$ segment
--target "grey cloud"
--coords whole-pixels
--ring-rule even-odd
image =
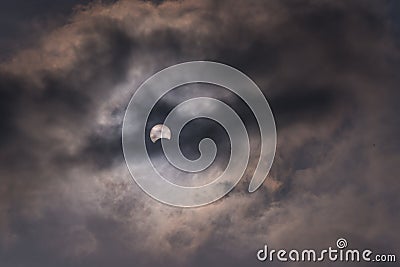
[[[121,1],[111,5],[98,3],[76,11],[66,26],[44,34],[37,45],[16,51],[10,60],[0,63],[0,146],[0,265],[7,267],[21,266],[153,266],[157,264],[168,266],[257,266],[255,252],[266,243],[274,247],[330,247],[340,235],[346,237],[352,246],[396,253],[400,237],[395,230],[398,224],[399,121],[398,116],[398,50],[392,16],[385,2],[363,1],[303,1],[170,1],[153,3],[138,1]],[[252,194],[246,192],[246,182],[240,183],[228,196],[209,206],[193,209],[178,209],[163,205],[150,198],[133,183],[123,161],[120,136],[124,110],[135,88],[153,73],[167,66],[189,60],[214,60],[229,64],[245,72],[262,88],[275,114],[278,128],[278,149],[270,176],[260,190]],[[158,123],[177,102],[197,94],[216,96],[227,102],[242,114],[252,134],[255,159],[258,143],[256,125],[248,109],[234,96],[221,92],[215,94],[200,86],[183,95],[176,92],[161,101],[150,122]],[[224,141],[219,128],[199,123],[196,135],[213,134],[217,141]],[[189,154],[197,152],[189,137],[183,144]],[[191,136],[197,129],[188,127],[187,135]],[[254,164],[252,160],[246,180]],[[152,153],[160,153],[158,146]]]

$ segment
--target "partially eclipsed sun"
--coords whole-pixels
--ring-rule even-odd
[[[166,126],[161,124],[157,124],[151,129],[150,134],[150,138],[153,143],[162,138],[164,138],[170,140],[171,138],[171,133],[170,129]]]

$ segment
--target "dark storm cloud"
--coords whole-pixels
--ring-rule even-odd
[[[21,85],[15,77],[10,77],[3,75],[0,79],[1,83],[0,100],[0,121],[1,129],[0,138],[1,142],[6,142],[15,132],[15,125],[12,124],[15,118],[15,107],[20,97],[21,89]]]
[[[84,6],[94,1],[88,0],[61,0],[56,1],[42,0],[31,2],[17,0],[15,1],[9,1],[2,3],[2,7],[0,11],[0,40],[1,60],[8,59],[16,52],[20,49],[24,49],[37,43],[40,38],[44,36],[47,32],[62,26],[66,23],[68,23],[69,17],[79,5]],[[102,0],[102,3],[107,4],[114,3],[114,0]]]
[[[335,109],[337,109],[351,103],[348,99],[345,98],[346,93],[340,90],[336,89],[331,90],[327,89],[313,89],[309,88],[301,89],[296,86],[296,89],[275,97],[270,100],[271,107],[277,119],[276,123],[279,128],[290,127],[290,124],[296,122],[300,121],[303,123],[315,124],[329,118],[330,115],[335,114]],[[334,90],[337,93],[333,93]]]
[[[266,243],[275,247],[331,247],[337,238],[344,235],[353,246],[376,248],[381,251],[396,253],[400,237],[394,232],[399,222],[398,179],[398,104],[398,48],[392,27],[394,14],[384,2],[364,1],[301,1],[171,1],[152,3],[145,1],[122,1],[111,5],[99,3],[76,11],[67,25],[44,33],[36,45],[15,51],[10,59],[0,64],[1,152],[0,159],[0,265],[6,267],[21,266],[153,266],[256,265],[255,252]],[[134,90],[149,76],[165,67],[188,60],[215,60],[234,66],[252,78],[264,92],[276,117],[278,136],[277,154],[270,176],[259,191],[248,195],[244,181],[226,197],[212,205],[194,209],[179,209],[163,205],[150,198],[132,182],[124,163],[121,148],[121,125],[125,108]],[[254,166],[259,139],[255,121],[248,108],[234,96],[202,86],[194,87],[164,97],[151,116],[149,124],[162,122],[167,112],[182,100],[195,96],[214,96],[229,103],[244,119],[251,134],[253,153],[247,177]],[[201,122],[186,129],[186,136],[212,135],[226,149],[221,129],[211,123]],[[183,146],[189,155],[196,155],[196,143],[184,137]],[[159,145],[153,152],[160,153]]]

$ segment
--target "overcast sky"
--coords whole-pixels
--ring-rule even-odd
[[[400,6],[396,1],[335,0],[217,1],[55,1],[4,1],[0,14],[0,267],[57,267],[198,266],[276,266],[280,264],[257,262],[256,252],[266,244],[273,248],[326,248],[334,245],[339,236],[346,238],[350,247],[400,255],[400,213],[399,183],[400,160],[399,60]],[[151,122],[160,122],[176,104],[193,96],[211,96],[227,102],[243,117],[252,139],[252,155],[249,170],[236,188],[219,201],[201,208],[185,209],[164,205],[147,196],[131,179],[123,157],[121,139],[122,119],[130,98],[140,84],[157,71],[174,64],[192,60],[209,60],[225,63],[246,73],[262,90],[272,109],[276,120],[278,141],[275,159],[267,179],[259,190],[251,194],[246,191],[257,156],[258,134],[253,116],[242,102],[222,89],[200,86],[190,86],[166,96],[152,113]],[[184,131],[182,149],[188,156],[196,156],[197,140],[211,135],[221,146],[219,157],[204,179],[210,179],[226,165],[223,151],[229,148],[225,133],[208,121]],[[160,147],[155,145],[150,153],[161,169],[170,176],[177,175],[160,154]],[[302,262],[290,266],[310,266]]]

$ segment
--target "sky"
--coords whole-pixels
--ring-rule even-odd
[[[350,247],[400,255],[400,213],[399,181],[400,161],[399,77],[400,57],[400,5],[394,1],[273,0],[269,1],[90,1],[5,1],[0,11],[0,266],[5,267],[178,266],[282,266],[277,262],[258,262],[255,253],[266,244],[274,248],[321,249],[333,246],[339,237],[346,238]],[[252,151],[249,167],[240,183],[225,197],[209,205],[197,208],[177,208],[160,203],[147,195],[132,180],[123,157],[121,137],[123,117],[130,98],[138,87],[150,76],[168,66],[192,60],[210,60],[230,65],[245,73],[259,86],[271,106],[276,121],[277,147],[272,168],[260,189],[250,194],[247,189],[257,158],[260,139],[254,117],[242,101],[222,88],[196,84],[174,90],[159,102],[150,116],[151,123],[161,123],[170,110],[180,102],[195,96],[210,96],[224,101],[237,111],[248,128]],[[189,158],[198,156],[197,143],[207,135],[217,141],[219,151],[215,163],[205,175],[189,180],[168,165],[157,142],[149,151],[155,163],[166,175],[185,183],[210,181],[224,168],[229,147],[226,134],[218,125],[209,121],[199,121],[187,126],[182,133],[182,150]],[[324,266],[346,266],[354,264],[325,262]],[[313,264],[303,262],[286,264],[290,266],[308,266]]]

